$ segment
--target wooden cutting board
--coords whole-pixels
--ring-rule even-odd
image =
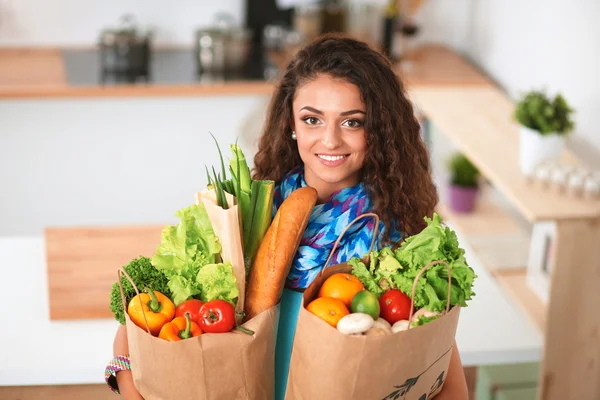
[[[160,242],[163,224],[159,226],[109,227],[64,228],[49,228],[45,230],[50,313],[50,320],[114,318],[109,308],[111,286],[117,279],[117,268],[125,266],[129,261],[142,255],[151,258]]]

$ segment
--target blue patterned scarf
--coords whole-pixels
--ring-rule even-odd
[[[323,267],[328,258],[334,244],[345,227],[356,218],[365,213],[372,212],[372,202],[364,185],[361,183],[353,187],[345,188],[333,193],[329,200],[323,204],[319,204],[314,208],[297,252],[287,279],[287,287],[298,289],[304,289],[311,283]],[[362,257],[366,255],[371,244],[375,222],[368,217],[353,224],[343,237],[330,265],[338,264],[346,261],[353,257]],[[307,186],[304,177],[303,167],[297,167],[288,173],[281,182],[275,187],[273,216],[281,204],[294,190]],[[385,231],[384,223],[380,222],[379,233],[373,249],[380,249],[383,235]],[[390,235],[390,240],[398,243],[403,235],[394,229]]]

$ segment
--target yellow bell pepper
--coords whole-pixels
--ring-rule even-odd
[[[172,301],[165,295],[157,291],[148,291],[135,296],[129,303],[127,312],[132,322],[142,329],[146,331],[146,323],[144,319],[144,314],[145,316],[150,333],[154,336],[158,335],[163,325],[173,320],[175,313],[175,307]]]

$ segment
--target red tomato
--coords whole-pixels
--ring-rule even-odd
[[[381,312],[380,316],[393,325],[396,322],[402,320],[408,320],[410,312],[411,300],[409,296],[397,289],[391,289],[382,295],[379,300]]]
[[[206,333],[222,333],[231,331],[235,325],[235,310],[232,304],[223,300],[214,300],[203,304],[200,310],[200,325],[202,330]]]
[[[200,326],[200,308],[204,303],[200,300],[194,299],[190,299],[185,301],[176,307],[175,313],[175,317],[185,317],[185,313],[189,313],[191,321],[195,322]]]

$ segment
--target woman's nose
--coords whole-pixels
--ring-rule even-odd
[[[342,143],[340,130],[337,125],[333,124],[334,125],[327,126],[324,130],[322,138],[322,143],[326,148],[331,150],[341,146]]]

